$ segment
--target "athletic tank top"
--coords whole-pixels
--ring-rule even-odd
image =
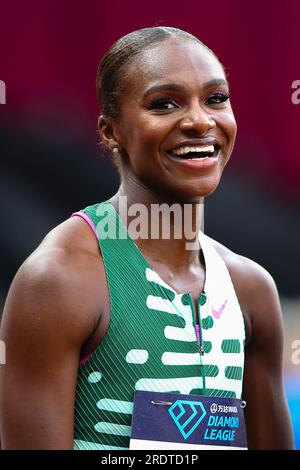
[[[74,449],[124,450],[129,448],[134,390],[241,398],[244,363],[245,332],[243,316],[226,266],[204,233],[199,232],[199,243],[204,254],[206,277],[203,292],[199,295],[197,303],[200,324],[198,329],[200,345],[197,339],[193,299],[190,294],[177,292],[161,279],[145,258],[129,234],[121,218],[109,201],[104,201],[72,214],[81,216],[88,222],[98,239],[108,282],[110,305],[110,322],[105,338],[79,368],[75,404]]]

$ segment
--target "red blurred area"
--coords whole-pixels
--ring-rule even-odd
[[[7,104],[5,109],[1,106],[1,114],[6,114],[12,121],[31,119],[35,114],[44,115],[50,114],[70,126],[81,126],[82,132],[91,132],[91,138],[96,138],[95,132],[98,109],[95,93],[95,76],[98,63],[105,50],[119,37],[135,29],[157,25],[175,26],[192,32],[215,51],[227,69],[232,90],[232,101],[238,123],[239,130],[235,156],[232,163],[237,169],[262,178],[277,195],[300,198],[300,166],[299,137],[300,106],[292,103],[292,81],[300,80],[299,45],[299,24],[300,4],[298,0],[269,2],[254,0],[248,3],[234,0],[208,2],[194,1],[176,3],[172,1],[153,0],[147,3],[135,0],[127,1],[102,2],[98,0],[79,2],[68,0],[19,1],[13,0],[9,2],[1,1],[0,58],[0,79],[5,81],[7,90]]]

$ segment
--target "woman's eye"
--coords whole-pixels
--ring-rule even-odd
[[[209,97],[206,103],[209,104],[219,104],[224,102],[228,100],[230,96],[230,93],[226,94],[227,93],[219,93],[221,92],[213,94]]]
[[[164,110],[173,109],[177,107],[178,107],[174,100],[170,98],[162,98],[158,99],[151,101],[150,105],[150,109],[157,109]]]

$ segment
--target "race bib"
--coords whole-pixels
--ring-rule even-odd
[[[247,442],[243,408],[246,403],[239,399],[175,394],[171,393],[163,393],[136,391],[134,397],[134,404],[130,445],[130,449],[141,449],[145,450],[156,449],[198,449],[247,450]]]

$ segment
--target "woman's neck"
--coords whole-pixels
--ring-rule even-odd
[[[192,268],[200,265],[198,236],[199,230],[203,230],[204,203],[202,198],[197,201],[190,202],[177,200],[173,197],[164,197],[143,187],[129,188],[122,184],[117,193],[109,200],[121,217],[131,236],[146,258],[150,259],[155,263],[165,265],[174,273],[183,274]]]

